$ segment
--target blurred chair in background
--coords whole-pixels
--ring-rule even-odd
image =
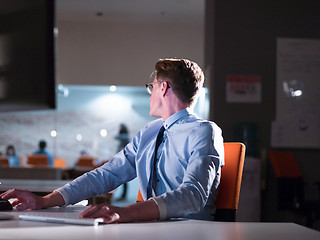
[[[63,169],[66,168],[66,163],[65,159],[61,158],[54,158],[54,166],[55,168],[59,168]]]
[[[0,167],[9,167],[9,159],[6,157],[0,156]]]
[[[92,168],[92,169],[96,167],[95,162],[95,158],[90,156],[80,156],[77,161],[77,167],[84,168]]]
[[[40,140],[39,143],[39,149],[33,152],[32,154],[36,154],[34,155],[41,154],[46,155],[48,160],[48,164],[47,165],[51,166],[49,167],[54,167],[54,163],[52,154],[46,150],[47,144],[45,140]]]
[[[274,171],[277,179],[277,204],[278,210],[287,210],[292,211],[305,217],[306,219],[306,226],[312,227],[315,220],[319,219],[320,215],[320,197],[317,201],[309,200],[305,200],[304,184],[303,175],[294,155],[291,151],[273,150],[269,150],[269,157]],[[319,192],[320,195],[320,183],[317,181]]]
[[[24,159],[22,155],[20,155],[19,158],[21,166],[24,167],[25,166]]]
[[[47,167],[49,166],[48,161],[48,156],[44,154],[36,154],[32,155],[28,155],[27,158],[27,164],[35,167]]]

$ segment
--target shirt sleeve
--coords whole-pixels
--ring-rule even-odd
[[[130,146],[127,147],[114,156],[111,160],[100,167],[93,170],[82,175],[71,182],[67,184],[60,188],[56,189],[63,197],[66,203],[65,205],[74,204],[82,200],[87,199],[93,196],[109,192],[113,190],[125,182],[127,182],[135,178],[136,174],[134,158],[131,157],[135,154],[129,153],[134,149]]]
[[[215,196],[220,179],[221,166],[224,164],[224,155],[223,140],[220,128],[214,126],[214,125],[205,124],[196,129],[195,129],[190,141],[192,151],[188,160],[188,165],[183,178],[183,181],[177,189],[165,193],[152,199],[157,203],[160,213],[160,219],[168,219],[174,217],[184,217],[190,214],[199,213],[205,206],[209,198]]]

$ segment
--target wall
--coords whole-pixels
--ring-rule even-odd
[[[144,86],[145,83],[150,82],[149,75],[153,72],[155,63],[159,58],[174,57],[179,57],[188,58],[197,62],[201,66],[203,66],[204,46],[204,28],[203,24],[197,24],[178,22],[151,23],[135,22],[62,22],[57,19],[57,26],[59,30],[57,41],[57,83],[68,84],[113,85],[134,86]]]
[[[226,142],[235,140],[234,129],[239,122],[252,122],[257,124],[258,146],[259,154],[262,159],[263,171],[263,176],[269,176],[263,182],[267,184],[263,192],[262,216],[264,221],[277,218],[273,204],[273,197],[276,185],[272,185],[271,180],[274,176],[266,157],[266,152],[270,147],[270,141],[271,121],[275,119],[276,67],[276,37],[320,39],[320,1],[273,1],[231,0],[227,1],[217,0],[213,2],[208,0],[206,4],[207,23],[206,28],[206,37],[215,41],[205,43],[209,56],[206,56],[206,66],[211,66],[211,75],[210,82],[213,95],[211,102],[211,116],[222,128]],[[261,103],[227,103],[226,98],[226,78],[227,74],[236,75],[257,75],[262,77],[262,98]],[[312,182],[319,180],[320,175],[314,169],[320,169],[320,149],[290,149],[295,153],[308,185]],[[307,195],[312,198],[318,198],[318,192],[311,186]]]
[[[48,148],[55,156],[66,158],[69,166],[73,165],[81,148],[93,149],[91,153],[102,159],[110,157],[115,151],[117,143],[111,138],[116,130],[119,123],[125,119],[130,119],[130,113],[133,117],[129,127],[133,135],[148,121],[153,120],[148,117],[149,98],[145,90],[145,84],[151,81],[149,77],[154,68],[154,64],[159,58],[172,57],[183,57],[191,59],[203,66],[204,46],[204,18],[192,21],[193,17],[186,19],[193,11],[175,17],[176,22],[165,16],[158,16],[159,20],[141,21],[138,15],[134,18],[134,14],[127,14],[120,20],[119,16],[108,15],[107,21],[98,18],[89,20],[85,18],[76,20],[62,20],[62,14],[57,11],[56,25],[58,32],[56,39],[56,84],[71,85],[76,86],[83,85],[84,90],[75,99],[71,93],[72,104],[64,102],[59,95],[57,99],[57,111],[44,111],[14,112],[0,115],[0,125],[3,130],[0,134],[0,146],[5,146],[10,143],[15,145],[19,154],[25,157],[36,148],[39,138],[45,138],[48,142]],[[79,105],[87,106],[88,97],[91,93],[94,85],[101,87],[98,91],[100,95],[106,94],[104,86],[112,84],[123,86],[142,86],[143,98],[141,99],[139,93],[134,98],[131,93],[126,92],[131,101],[133,97],[138,103],[126,112],[113,113],[114,101],[104,106],[103,112],[97,113],[90,109],[79,109]],[[87,142],[83,140],[81,144],[75,141],[76,132],[87,128],[86,132],[90,133],[94,132],[97,125],[109,126],[109,139],[100,143],[107,145],[106,150],[99,148],[100,140],[94,140],[92,134]],[[59,139],[58,144],[50,137],[50,132],[57,125],[61,130],[56,139]],[[170,9],[170,5],[165,4],[161,7]],[[67,103],[69,111],[63,109]],[[203,7],[203,0],[198,4]],[[207,109],[207,104],[202,107]]]
[[[88,154],[95,157],[100,160],[108,160],[116,153],[118,146],[118,142],[114,137],[118,132],[120,123],[126,124],[131,138],[148,122],[153,119],[148,115],[149,109],[149,96],[144,87],[136,88],[121,87],[115,92],[110,92],[108,87],[104,86],[73,86],[64,85],[69,91],[67,97],[59,93],[57,96],[57,110],[33,111],[28,111],[5,113],[0,113],[0,126],[2,130],[0,134],[0,146],[4,149],[9,144],[14,144],[17,154],[24,157],[25,162],[28,155],[38,148],[38,142],[41,138],[47,141],[47,150],[53,154],[53,156],[65,159],[68,167],[74,166],[79,156],[81,150],[86,150]],[[107,132],[106,136],[99,134],[103,129]],[[51,135],[52,130],[57,132],[56,136]]]
[[[101,161],[108,160],[117,152],[119,143],[114,137],[118,134],[120,123],[124,123],[128,128],[130,137],[134,137],[141,128],[147,123],[155,119],[149,115],[149,95],[144,87],[117,87],[116,91],[110,91],[109,86],[68,85],[64,85],[64,90],[68,89],[68,94],[64,94],[60,86],[57,91],[57,109],[53,110],[37,111],[27,111],[4,113],[0,113],[0,152],[5,152],[6,146],[10,144],[14,144],[17,154],[23,156],[26,162],[26,157],[38,148],[38,141],[42,139],[46,140],[48,145],[47,150],[52,153],[54,157],[65,159],[68,167],[74,166],[82,150],[86,150],[88,154],[95,157]],[[195,107],[195,111],[201,118],[208,118],[209,104],[208,91],[203,91]],[[51,134],[54,129],[57,133],[56,136]],[[101,134],[101,130],[106,132],[106,134]]]

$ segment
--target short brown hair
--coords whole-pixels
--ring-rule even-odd
[[[170,86],[175,94],[181,101],[185,103],[192,104],[196,99],[199,91],[203,85],[204,80],[204,76],[203,72],[197,63],[191,61],[186,59],[181,59],[172,58],[168,59],[159,59],[155,66],[156,74],[157,79],[162,78],[167,78]]]

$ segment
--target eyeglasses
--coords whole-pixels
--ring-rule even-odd
[[[148,93],[149,94],[151,95],[152,94],[153,86],[154,84],[161,83],[159,82],[154,82],[156,83],[149,83],[145,85]]]
[[[149,94],[151,95],[152,94],[153,86],[155,84],[159,82],[157,80],[155,83],[149,83],[145,85],[148,93]],[[150,74],[150,78],[149,76],[150,80],[154,81],[153,80],[155,79],[156,75],[156,71],[154,71]]]
[[[149,93],[151,96],[152,92],[154,86],[152,85],[157,84],[159,84],[165,81],[157,82],[159,81],[153,83],[149,83],[145,85],[148,93]],[[168,88],[170,88],[169,82],[168,84]]]
[[[148,93],[151,95],[153,90],[154,84],[161,83],[165,81],[155,81],[157,82],[148,83],[145,85]],[[153,71],[150,75],[150,80],[154,81],[157,76],[157,72],[155,71]],[[168,85],[168,88],[170,88],[170,86],[168,82],[167,81]]]

